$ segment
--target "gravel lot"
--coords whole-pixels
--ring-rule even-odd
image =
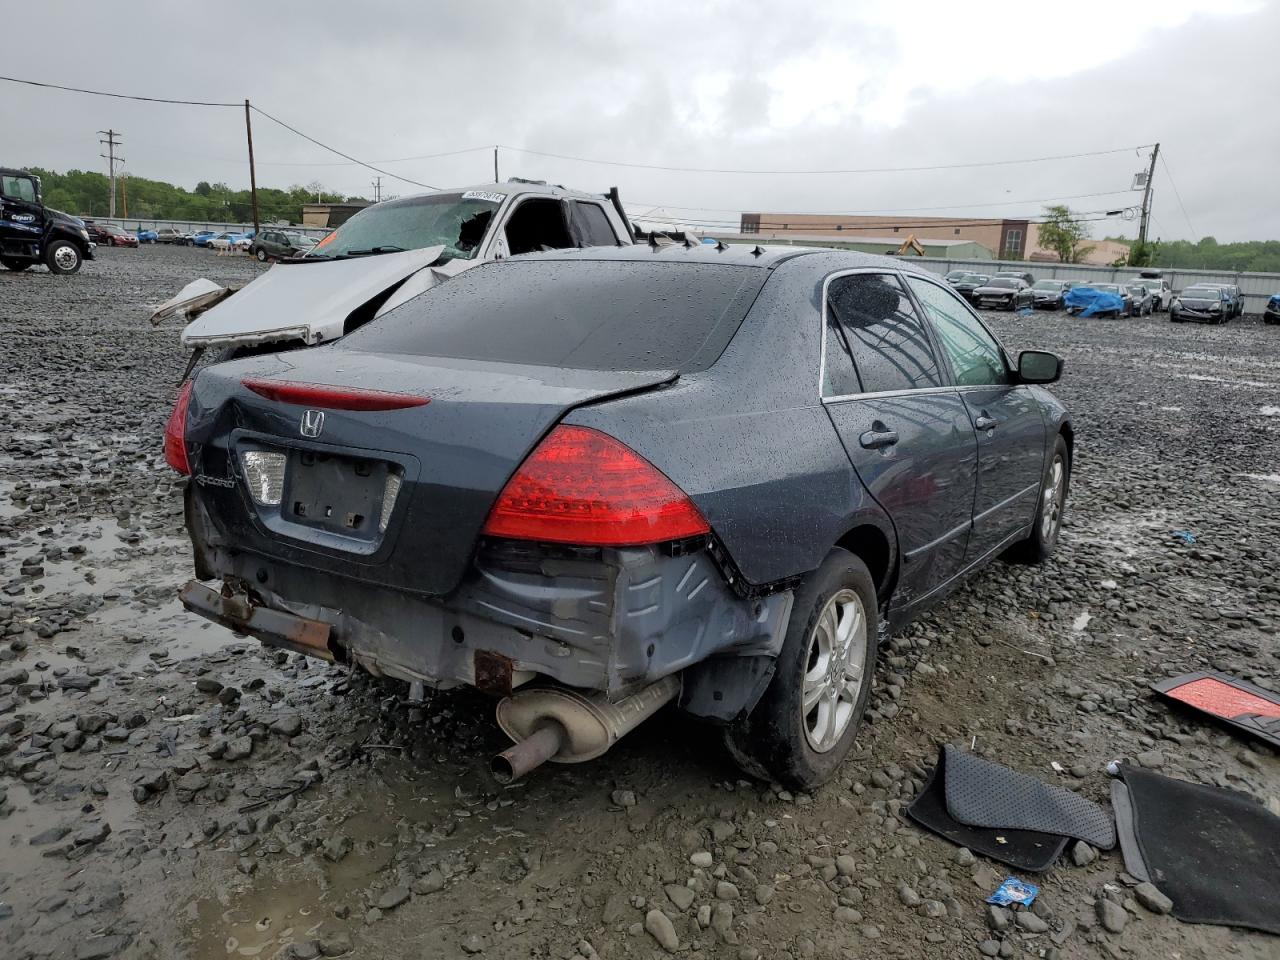
[[[10,958],[449,957],[654,958],[669,935],[685,958],[982,957],[1276,958],[1280,942],[1261,934],[1182,924],[1136,904],[1118,852],[1064,860],[1042,877],[1041,930],[990,930],[982,901],[1008,872],[910,826],[900,814],[945,741],[1105,801],[1107,761],[1124,756],[1175,776],[1242,789],[1280,810],[1278,755],[1171,712],[1148,694],[1147,683],[1176,673],[1215,667],[1273,688],[1280,685],[1280,331],[1249,319],[1223,327],[1171,326],[1164,317],[1118,321],[998,315],[992,321],[1011,347],[1042,346],[1068,358],[1059,394],[1074,407],[1078,462],[1058,555],[1042,569],[995,565],[889,646],[882,658],[868,726],[838,780],[808,796],[741,779],[709,730],[674,714],[657,717],[596,763],[544,769],[512,788],[498,789],[485,774],[486,757],[505,744],[481,695],[454,692],[406,706],[401,688],[258,647],[182,612],[174,591],[190,575],[177,482],[160,457],[160,438],[183,361],[174,327],[152,330],[145,313],[194,276],[247,280],[259,266],[193,249],[104,250],[74,278],[0,272],[0,857],[0,940]],[[1129,921],[1115,934],[1097,925],[1099,897],[1121,904]]]

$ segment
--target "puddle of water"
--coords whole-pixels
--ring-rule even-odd
[[[1271,388],[1277,387],[1277,383],[1264,382],[1232,378],[1227,378],[1201,374],[1178,374],[1178,376],[1194,381],[1216,383],[1234,387]]]
[[[1240,475],[1246,478],[1274,484],[1280,484],[1280,474],[1253,474],[1248,473]]]
[[[1083,632],[1087,627],[1093,616],[1087,609],[1078,615],[1072,622],[1072,630],[1075,632]]]
[[[1263,406],[1259,408],[1259,413],[1264,416],[1280,416],[1280,406]]]

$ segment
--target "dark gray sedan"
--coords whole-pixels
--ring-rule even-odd
[[[839,251],[675,245],[545,253],[478,266],[327,347],[218,363],[185,385],[166,431],[166,459],[188,476],[186,514],[197,575],[181,592],[188,608],[267,643],[430,687],[473,685],[501,697],[497,720],[517,745],[493,760],[496,775],[509,780],[548,759],[569,763],[593,758],[667,702],[724,727],[727,746],[746,770],[808,788],[831,778],[853,742],[870,689],[879,643],[998,556],[1041,562],[1054,551],[1070,476],[1073,433],[1066,409],[1042,386],[1060,377],[1060,359],[1032,350],[1012,359],[975,313],[938,277],[894,260]]]

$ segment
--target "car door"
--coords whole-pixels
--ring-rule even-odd
[[[954,382],[977,436],[978,464],[967,559],[971,563],[1021,537],[1032,521],[1043,476],[1046,447],[1046,429],[1041,408],[1028,386],[1019,384],[1001,345],[968,306],[941,283],[910,276],[907,282],[933,328]]]
[[[44,212],[37,195],[34,181],[27,177],[1,175],[0,180],[0,246],[16,246],[39,242],[44,228]]]
[[[955,389],[948,386],[933,343],[896,272],[858,270],[831,275],[824,283],[822,400],[863,485],[889,515],[897,534],[902,562],[894,604],[908,605],[928,595],[963,569],[976,480],[977,441],[964,403]]]

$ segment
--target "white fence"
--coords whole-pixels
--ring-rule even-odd
[[[184,233],[210,230],[218,232],[243,232],[253,229],[252,223],[206,221],[168,220],[149,218],[94,216],[79,215],[82,219],[119,224],[125,230],[135,234],[138,230],[171,228]],[[260,225],[263,230],[278,228],[320,239],[332,231],[328,228],[320,228],[301,226],[291,226],[271,224],[264,221]]]
[[[1045,262],[981,261],[922,257],[904,258],[942,274],[955,269],[985,274],[1006,271],[1030,272],[1036,279],[1057,279],[1101,283],[1121,282],[1138,276],[1140,269],[1132,267],[1115,267]],[[1161,272],[1175,292],[1199,282],[1233,284],[1239,286],[1244,297],[1246,312],[1260,314],[1271,296],[1280,292],[1280,273],[1255,273],[1160,267]]]

